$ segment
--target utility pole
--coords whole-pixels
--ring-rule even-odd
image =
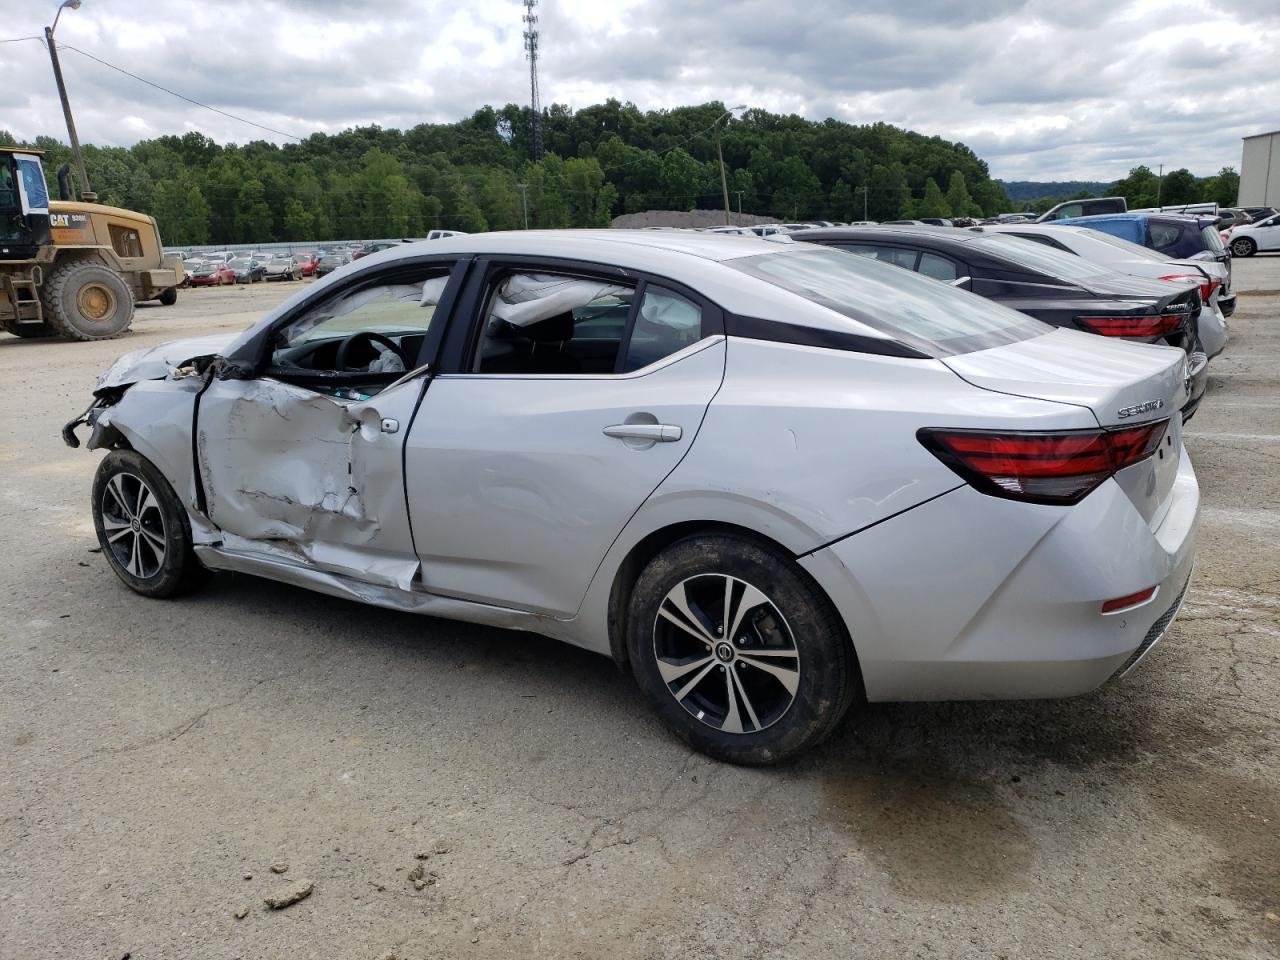
[[[863,220],[865,221],[869,219],[868,214],[868,185],[864,185],[862,189],[864,196],[864,215]]]
[[[737,199],[737,212],[739,223],[738,225],[742,225],[742,198],[744,191],[740,190],[733,191],[735,192]]]
[[[723,120],[732,115],[733,111],[746,109],[745,105],[740,105],[729,109],[716,119],[712,126],[714,134],[720,171],[725,217],[725,225],[731,225],[731,219],[728,189],[720,137],[720,125]]]
[[[516,183],[517,188],[520,189],[522,196],[523,220],[525,231],[528,227],[527,187],[526,182]]]
[[[68,131],[72,152],[81,189],[81,199],[87,202],[97,201],[97,194],[92,192],[84,164],[82,152],[74,123],[57,52],[54,34],[60,14],[64,8],[78,9],[81,5],[81,0],[64,0],[59,8],[52,26],[45,28],[45,37]]]
[[[1163,162],[1159,166],[1158,182],[1157,189],[1156,207],[1159,207],[1161,199],[1162,193],[1163,169]]]
[[[718,120],[717,122],[715,139],[719,165],[723,196],[725,219],[725,225],[731,225],[730,207],[726,176],[719,131]]]

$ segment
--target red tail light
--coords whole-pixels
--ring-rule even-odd
[[[1163,336],[1178,331],[1187,318],[1187,314],[1164,314],[1148,316],[1104,316],[1092,317],[1084,316],[1076,317],[1076,323],[1089,332],[1112,337],[1138,337]]]
[[[1201,299],[1204,304],[1209,304],[1212,293],[1220,286],[1220,281],[1213,279],[1206,279],[1200,275],[1170,275],[1159,278],[1168,281],[1187,281],[1199,284]]]
[[[1168,428],[1168,419],[1155,422],[1125,428],[1053,432],[1011,432],[964,430],[920,429],[916,436],[926,448],[979,491],[1001,497],[1045,504],[1075,504],[1116,472],[1153,455]]]
[[[1138,592],[1102,602],[1101,613],[1107,614],[1137,606],[1151,599],[1157,591],[1157,587],[1153,586]]]

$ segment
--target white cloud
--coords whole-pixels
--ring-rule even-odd
[[[716,100],[857,123],[884,121],[968,143],[998,176],[1010,179],[1115,178],[1137,163],[1185,166],[1202,175],[1239,162],[1241,135],[1274,128],[1280,76],[1251,64],[1269,63],[1280,36],[1280,5],[1237,0],[991,0],[981,3],[915,0],[890,5],[842,0],[712,2],[708,0],[543,0],[538,9],[542,34],[540,82],[544,102],[582,107],[611,96],[652,109]],[[514,0],[475,0],[467,5],[424,0],[128,0],[86,0],[80,10],[66,10],[57,30],[60,44],[84,50],[158,83],[265,126],[302,135],[374,123],[393,128],[460,119],[482,105],[527,101],[528,78],[522,43],[522,5]],[[196,129],[222,142],[282,138],[184,103],[66,49],[62,59],[82,141],[125,145],[144,137]],[[19,137],[65,136],[46,51],[37,42],[0,45],[10,95],[1,124]],[[38,34],[56,3],[24,2],[4,20],[7,35]]]

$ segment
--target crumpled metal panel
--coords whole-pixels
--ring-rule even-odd
[[[99,377],[95,392],[128,385],[146,380],[158,380],[171,376],[179,366],[189,360],[216,355],[237,338],[237,334],[221,334],[171,341],[152,347],[130,352],[123,355]]]

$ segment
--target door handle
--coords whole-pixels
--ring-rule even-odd
[[[625,423],[605,427],[602,432],[611,438],[640,440],[654,442],[672,442],[679,441],[682,437],[682,428],[677,425],[641,423]]]

